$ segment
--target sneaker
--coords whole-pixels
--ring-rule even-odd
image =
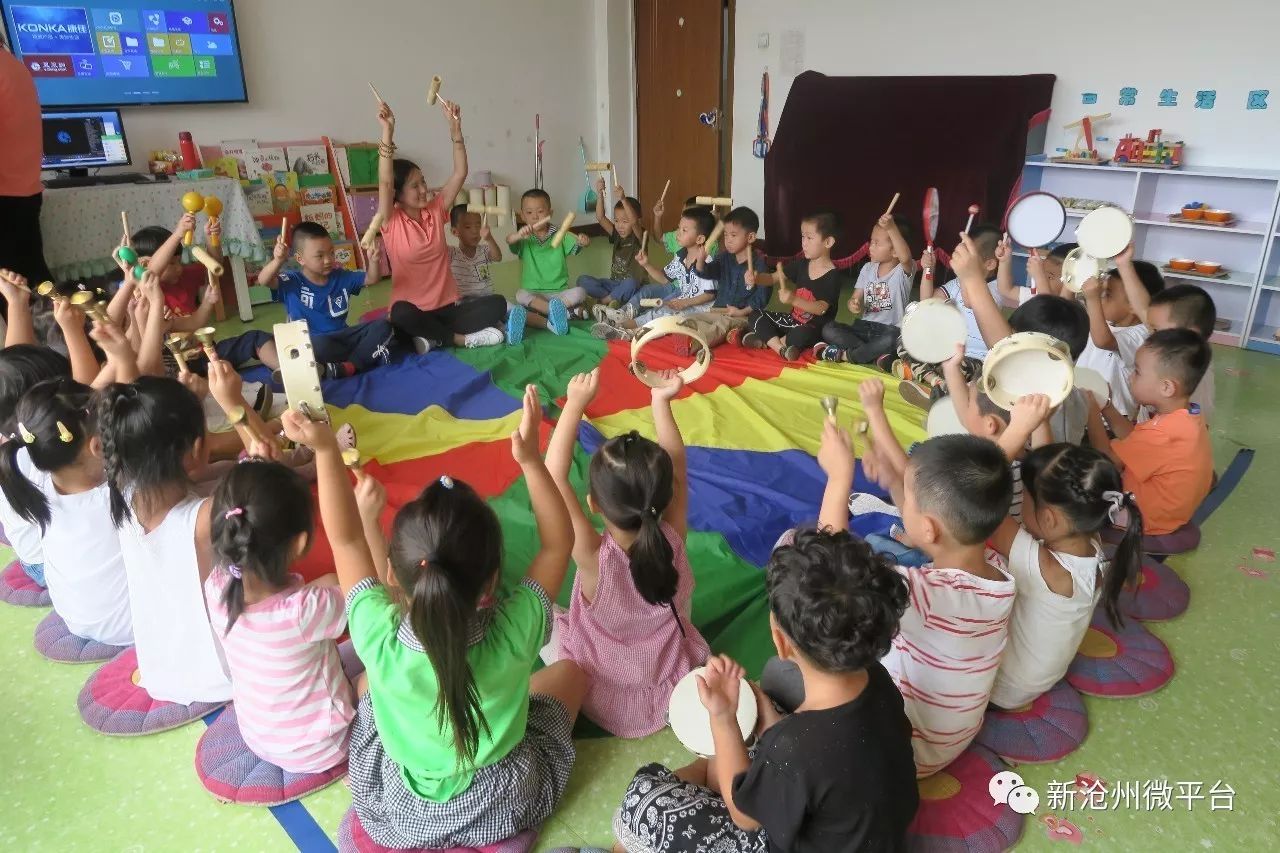
[[[896,359],[895,354],[890,353],[886,353],[877,358],[875,362],[875,367],[883,372],[892,374],[894,371],[893,366]]]
[[[605,303],[598,303],[591,308],[592,319],[597,323],[608,321],[610,312],[615,310]]]
[[[595,317],[598,322],[606,322],[619,327],[625,320],[634,320],[636,312],[633,305],[628,303],[619,308],[615,308],[603,306],[596,306],[599,312]]]
[[[335,438],[339,447],[342,451],[357,448],[357,438],[354,426],[350,423],[345,423],[335,433]]]
[[[785,360],[791,362],[797,361],[800,357],[801,352],[799,347],[792,345],[792,346],[784,346],[780,352],[781,357]]]
[[[815,358],[825,361],[836,362],[848,362],[848,351],[835,345],[829,345],[820,343],[814,347],[814,354]]]
[[[735,346],[744,346],[742,341],[744,334],[744,330],[741,328],[731,328],[726,336],[726,343]]]
[[[755,332],[748,332],[741,337],[741,346],[747,349],[757,350],[765,348],[765,343]]]
[[[568,333],[569,316],[567,307],[558,299],[552,298],[547,300],[549,306],[547,318],[549,331],[556,335],[562,336]]]
[[[283,389],[283,383],[282,372],[279,368],[272,371],[270,378],[270,384],[273,389],[277,387]]]
[[[467,348],[473,348],[495,346],[502,344],[504,339],[503,332],[494,327],[488,327],[464,336],[464,346]]]
[[[899,385],[899,393],[904,400],[914,406],[927,411],[931,404],[931,393],[929,388],[909,380],[903,380]]]
[[[433,347],[431,341],[422,337],[414,337],[412,341],[415,352],[420,355],[424,355],[430,352]]]
[[[897,378],[901,380],[910,380],[912,377],[912,372],[909,363],[903,359],[895,359],[892,363],[890,372]]]
[[[274,403],[274,392],[269,384],[264,383],[259,386],[255,399],[253,407],[260,417],[266,420],[269,416]]]
[[[590,316],[585,305],[579,305],[570,310],[570,317],[574,320],[587,320],[592,318]]]
[[[608,341],[617,340],[628,341],[632,339],[634,335],[632,330],[620,328],[607,323],[597,323],[593,325],[590,334],[596,339]]]
[[[526,331],[527,315],[527,308],[517,305],[509,310],[506,320],[506,341],[509,346],[516,346],[521,344]]]

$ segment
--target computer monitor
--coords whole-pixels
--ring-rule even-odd
[[[78,176],[85,176],[89,167],[120,166],[130,165],[131,161],[119,111],[113,109],[80,111],[46,112],[42,114],[43,136],[42,168],[48,170],[64,170]]]

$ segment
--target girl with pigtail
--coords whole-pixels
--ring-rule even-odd
[[[588,506],[604,518],[604,534],[598,533],[583,509],[569,481],[571,459],[582,416],[599,388],[598,370],[571,379],[565,405],[548,447],[547,463],[569,511],[575,534],[573,557],[577,568],[569,610],[556,613],[555,632],[543,658],[575,660],[592,679],[584,705],[586,716],[618,737],[643,737],[664,728],[670,696],[678,680],[707,660],[709,647],[691,620],[691,599],[695,583],[686,552],[688,490],[684,443],[669,404],[683,384],[672,372],[651,395],[657,443],[633,431],[607,440],[592,458],[589,470]]]
[[[331,428],[288,410],[281,418],[288,438],[314,449],[322,521],[333,551],[339,583],[346,596],[348,627],[355,650],[366,667],[349,745],[349,784],[358,821],[377,844],[392,848],[478,847],[497,843],[543,822],[555,809],[567,785],[575,755],[571,732],[587,683],[580,667],[566,660],[529,675],[551,628],[550,600],[559,595],[573,544],[573,526],[538,450],[538,428],[542,418],[536,387],[526,388],[520,427],[511,437],[512,454],[524,474],[541,543],[520,584],[507,590],[499,586],[503,554],[502,531],[493,509],[467,484],[442,476],[396,514],[389,544],[368,533]]]

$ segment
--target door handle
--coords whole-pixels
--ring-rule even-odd
[[[717,107],[710,110],[699,114],[699,121],[702,125],[714,130],[718,129],[720,120],[722,115],[721,111]]]

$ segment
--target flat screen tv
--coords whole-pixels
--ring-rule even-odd
[[[36,83],[41,105],[46,108],[73,108],[140,105],[245,102],[247,96],[232,0],[128,0],[98,7],[55,0],[0,0],[0,11],[10,48],[27,66]]]

